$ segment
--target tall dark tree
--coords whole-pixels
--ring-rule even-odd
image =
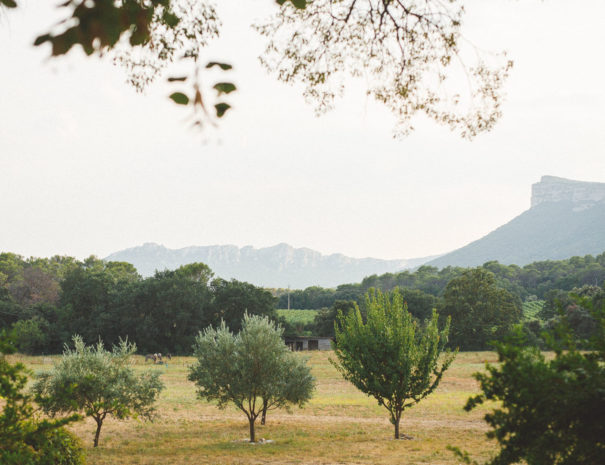
[[[316,336],[334,337],[335,333],[335,323],[339,314],[346,315],[357,308],[356,303],[353,301],[338,300],[329,308],[321,309],[316,315],[314,319],[314,332]]]
[[[443,317],[451,317],[452,323],[450,335],[451,346],[467,350],[479,350],[488,348],[490,341],[502,339],[510,330],[513,324],[519,322],[522,314],[520,299],[504,289],[497,286],[494,274],[481,268],[466,270],[460,277],[452,279],[448,284],[444,293],[444,306],[441,313]]]
[[[235,280],[228,281],[219,278],[212,281],[211,287],[213,295],[212,306],[212,323],[217,326],[221,321],[225,321],[226,325],[233,331],[239,331],[243,320],[244,314],[266,316],[272,319],[276,318],[275,306],[276,300],[270,292],[248,283]]]
[[[211,291],[204,282],[193,280],[177,271],[164,271],[131,286],[121,295],[120,314],[124,335],[136,342],[139,349],[145,352],[157,352],[188,353],[199,330],[214,322],[211,313]]]

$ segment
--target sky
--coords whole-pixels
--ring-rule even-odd
[[[270,0],[220,0],[218,9],[223,23],[222,37],[207,51],[206,57],[234,63],[233,79],[239,89],[232,99],[233,109],[216,130],[200,133],[189,128],[185,112],[167,99],[168,88],[157,84],[141,95],[125,83],[125,72],[106,59],[87,58],[77,51],[62,59],[49,59],[49,48],[32,46],[35,36],[47,31],[57,18],[54,1],[27,1],[20,10],[0,13],[0,249],[28,256],[70,255],[82,258],[92,254],[103,257],[122,249],[153,241],[174,249],[194,245],[230,244],[263,247],[281,243],[355,257],[412,258],[448,252],[476,240],[529,208],[532,185],[544,174],[605,183],[605,95],[604,29],[605,1],[583,0],[570,9],[568,0],[467,0],[464,35],[486,50],[506,50],[516,64],[506,85],[505,114],[494,130],[469,142],[428,120],[415,120],[416,132],[404,139],[392,139],[393,115],[365,95],[363,85],[353,80],[334,111],[318,118],[302,98],[300,88],[283,85],[265,72],[256,59],[264,42],[248,25],[275,7]]]

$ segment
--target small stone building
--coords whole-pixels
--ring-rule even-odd
[[[320,350],[332,350],[332,337],[302,336],[297,336],[295,337],[285,337],[285,344],[293,351]]]

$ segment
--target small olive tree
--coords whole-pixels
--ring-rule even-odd
[[[261,413],[273,408],[286,407],[291,404],[297,404],[300,408],[311,396],[315,382],[305,361],[289,351],[282,339],[283,328],[274,325],[267,317],[251,316],[245,314],[241,331],[236,335],[230,332],[224,322],[216,329],[210,327],[198,334],[194,347],[194,354],[198,361],[190,367],[189,379],[197,385],[199,398],[217,402],[221,409],[231,402],[245,414],[249,422],[250,442],[256,442],[255,431],[255,421]]]
[[[394,426],[394,439],[401,439],[399,426],[403,411],[423,399],[436,389],[445,371],[453,361],[455,354],[447,352],[439,364],[439,358],[447,342],[449,327],[449,318],[444,329],[440,331],[438,327],[438,315],[434,310],[431,319],[420,325],[409,313],[397,288],[391,295],[370,289],[364,300],[367,311],[367,321],[364,322],[358,308],[344,316],[340,311],[335,324],[335,354],[338,361],[331,361],[343,376],[363,392],[374,398],[389,411],[391,421]]]
[[[99,438],[103,422],[108,415],[121,420],[134,416],[150,419],[155,411],[154,404],[164,386],[159,379],[159,373],[150,371],[136,375],[129,361],[136,350],[136,345],[123,340],[110,351],[105,350],[101,341],[94,346],[86,346],[80,336],[73,336],[74,348],[66,346],[62,357],[50,372],[40,374],[32,389],[46,413],[53,415],[60,412],[81,412],[86,416],[91,416],[96,422],[97,426],[94,438],[94,447],[98,446]]]

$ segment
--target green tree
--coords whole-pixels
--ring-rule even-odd
[[[92,344],[100,338],[110,343],[117,343],[122,328],[115,310],[114,300],[120,293],[122,289],[130,285],[135,277],[131,274],[132,270],[114,262],[106,263],[91,256],[78,267],[69,271],[61,283],[61,292],[60,303],[63,334],[62,341],[67,342],[72,334],[80,334],[86,343]]]
[[[338,300],[329,308],[323,308],[317,313],[314,319],[314,334],[318,336],[330,337],[334,337],[334,332],[335,322],[339,313],[346,314],[354,310],[356,306],[354,301],[346,300]]]
[[[195,263],[187,264],[180,267],[176,270],[177,275],[185,277],[191,279],[191,280],[205,285],[209,285],[212,278],[214,274],[208,265],[200,262]]]
[[[440,364],[439,358],[447,342],[449,327],[449,318],[443,330],[438,329],[438,317],[436,310],[424,326],[419,325],[408,311],[398,290],[390,294],[371,289],[366,296],[367,322],[364,321],[358,308],[346,315],[339,314],[335,335],[336,339],[335,350],[337,361],[333,363],[340,373],[361,391],[375,398],[379,404],[388,410],[394,429],[394,439],[400,439],[400,421],[404,410],[419,402],[436,389],[444,373],[453,361],[455,354],[447,352]]]
[[[0,416],[0,462],[4,465],[84,465],[83,450],[77,438],[62,427],[79,419],[78,415],[56,420],[43,420],[39,419],[34,408],[32,395],[24,391],[27,381],[28,372],[22,363],[10,364],[4,355],[15,351],[4,334],[0,334],[0,397],[3,401]]]
[[[497,286],[494,274],[481,268],[475,268],[463,272],[461,276],[453,279],[448,283],[444,293],[444,306],[441,312],[443,316],[451,317],[452,325],[450,337],[451,345],[466,350],[477,350],[486,349],[490,341],[502,339],[510,330],[513,324],[520,322],[522,313],[520,299],[504,289]]]
[[[263,315],[275,319],[276,317],[275,307],[276,299],[269,291],[246,282],[242,282],[234,279],[229,281],[219,278],[212,281],[211,290],[213,295],[211,308],[212,318],[212,324],[218,325],[222,319],[233,332],[238,331],[241,327],[245,313],[252,315]]]
[[[199,330],[219,320],[213,318],[211,310],[212,294],[204,280],[197,280],[177,270],[157,272],[154,276],[125,288],[117,295],[119,299],[113,312],[121,323],[121,334],[135,340],[139,349],[145,352],[187,353],[192,345]]]
[[[255,421],[262,412],[274,408],[295,404],[301,406],[309,399],[314,388],[314,380],[304,361],[297,358],[285,345],[282,339],[282,330],[264,316],[252,316],[245,314],[241,330],[236,336],[228,329],[224,322],[216,329],[210,327],[199,333],[194,346],[194,354],[197,359],[190,369],[189,379],[197,385],[197,391],[200,398],[218,402],[219,407],[224,408],[228,403],[232,403],[245,414],[249,421],[250,441],[255,443]]]
[[[137,376],[130,364],[130,357],[136,352],[136,345],[123,341],[110,352],[105,350],[101,342],[94,346],[86,346],[80,336],[73,336],[74,348],[66,347],[61,359],[50,372],[40,374],[32,388],[46,413],[53,414],[64,412],[81,412],[86,416],[91,416],[97,424],[93,445],[97,447],[103,422],[108,415],[120,420],[136,415],[145,418],[151,418],[155,410],[154,404],[163,388],[158,372],[145,372]]]
[[[588,352],[577,350],[576,337],[564,320],[547,335],[547,347],[555,352],[555,357],[547,359],[536,347],[528,347],[523,332],[517,331],[504,342],[496,344],[499,361],[499,365],[487,365],[487,372],[474,374],[483,393],[469,399],[464,409],[470,410],[487,401],[496,401],[497,408],[484,417],[492,429],[486,434],[498,442],[500,450],[487,464],[492,465],[503,465],[523,463],[530,465],[593,465],[605,463],[605,355],[605,304],[593,305],[586,300],[578,303],[588,308],[597,322],[597,333],[592,337]],[[468,454],[451,447],[467,463],[473,463]]]
[[[20,320],[13,325],[11,332],[17,348],[21,353],[31,354],[39,352],[46,345],[48,330],[48,322],[40,317],[36,317],[26,320]]]

